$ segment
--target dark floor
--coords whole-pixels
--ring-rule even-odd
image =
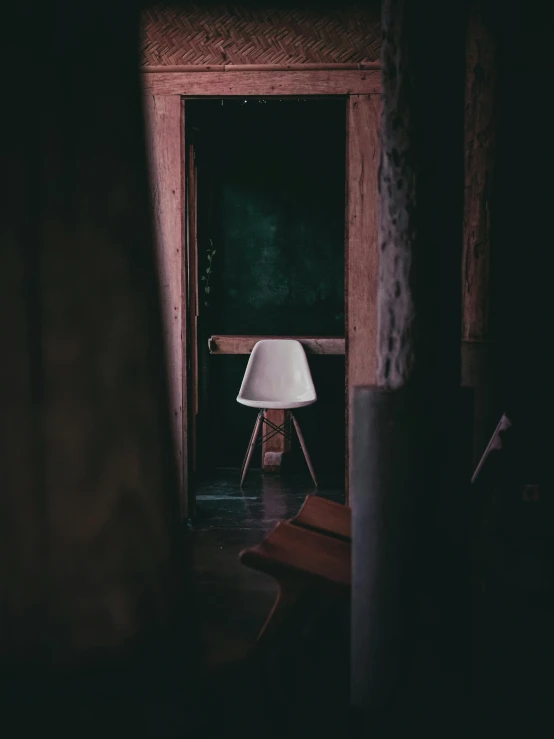
[[[258,544],[278,522],[291,518],[298,512],[307,495],[316,492],[307,474],[275,475],[263,474],[258,470],[251,471],[243,489],[239,488],[239,470],[222,470],[198,485],[196,492],[196,516],[193,527],[194,568],[197,576],[198,596],[203,627],[209,636],[207,647],[208,661],[220,664],[240,658],[249,652],[255,643],[256,637],[270,610],[277,591],[275,582],[272,578],[240,565],[238,554],[242,549]],[[344,503],[344,490],[339,481],[325,481],[316,494],[338,502]]]
[[[199,605],[211,671],[208,681],[217,719],[213,715],[202,727],[201,736],[227,737],[237,735],[277,739],[300,736],[331,736],[335,739],[352,736],[348,704],[348,613],[333,609],[333,603],[319,603],[320,623],[314,610],[299,615],[290,632],[280,643],[272,661],[258,661],[252,651],[258,632],[271,608],[277,590],[272,579],[242,566],[237,557],[242,548],[256,544],[275,524],[296,514],[307,495],[314,492],[307,475],[270,476],[252,470],[243,492],[238,485],[238,471],[225,471],[197,489],[197,518],[193,534]],[[449,635],[453,650],[472,641],[472,666],[469,684],[444,688],[454,697],[447,703],[431,678],[428,689],[435,692],[435,711],[424,701],[418,710],[435,715],[434,722],[420,716],[420,724],[427,727],[428,736],[439,736],[442,726],[445,736],[554,736],[554,712],[549,707],[553,681],[550,675],[554,657],[554,603],[551,597],[532,597],[511,587],[508,594],[491,590],[487,596],[473,594],[473,626],[469,612],[458,633]],[[343,489],[339,483],[323,485],[318,494],[343,503]],[[404,733],[391,733],[394,722],[391,713],[383,736],[400,736]],[[412,715],[398,719],[404,727],[416,719],[416,706]]]
[[[255,649],[257,635],[269,613],[277,592],[275,580],[241,565],[237,556],[243,548],[257,544],[278,522],[295,516],[308,494],[316,493],[307,474],[265,475],[255,469],[251,471],[244,489],[240,490],[238,470],[222,471],[197,486],[197,513],[192,532],[197,601],[204,639],[204,654],[208,670],[206,681],[211,697],[204,705],[205,718],[201,723],[201,735],[219,737],[233,736],[274,738],[318,735],[339,737],[347,735],[345,710],[348,702],[348,605],[314,599],[300,608],[274,651],[260,656]],[[316,494],[344,503],[344,489],[340,481],[324,481]],[[322,700],[328,706],[323,713],[320,709]]]
[[[472,594],[473,617],[465,606],[456,631],[442,630],[448,643],[444,655],[466,651],[471,685],[448,683],[449,660],[432,668],[428,681],[417,669],[407,681],[412,699],[401,706],[391,705],[384,714],[385,724],[364,733],[353,732],[349,704],[349,605],[314,597],[299,610],[273,651],[260,656],[252,647],[275,597],[275,583],[269,578],[243,567],[237,557],[242,548],[259,542],[278,521],[294,516],[311,490],[308,475],[264,476],[253,470],[243,491],[237,486],[238,471],[226,471],[197,487],[197,518],[190,532],[194,553],[196,586],[185,606],[196,613],[196,625],[178,623],[175,636],[145,646],[135,663],[106,665],[79,675],[53,676],[46,671],[0,677],[0,711],[5,737],[37,737],[52,728],[56,736],[149,739],[231,739],[291,739],[312,737],[389,739],[414,736],[489,739],[493,737],[554,737],[553,681],[554,649],[554,588],[528,593],[512,584]],[[340,483],[323,485],[318,494],[341,502],[343,496]],[[203,660],[196,653],[197,644],[203,645]],[[445,675],[443,690],[435,675]]]
[[[308,475],[263,476],[253,469],[242,493],[238,484],[238,470],[223,472],[197,487],[197,519],[185,533],[186,551],[193,551],[194,566],[193,587],[185,586],[184,609],[178,624],[114,661],[99,655],[98,662],[62,675],[36,665],[0,674],[1,737],[35,737],[53,731],[57,737],[159,739],[226,739],[230,737],[276,739],[312,736],[339,738],[346,735],[345,707],[348,703],[348,608],[310,598],[309,608],[302,604],[277,645],[262,656],[254,649],[258,632],[269,612],[276,592],[274,581],[242,566],[237,558],[241,549],[260,542],[267,530],[298,511],[307,494],[314,492]],[[338,501],[343,500],[341,485],[323,485],[320,494]]]
[[[227,471],[200,486],[197,492],[197,518],[193,534],[199,609],[206,638],[211,700],[205,707],[207,721],[202,724],[201,736],[227,737],[234,736],[277,739],[301,736],[329,736],[338,739],[352,736],[348,708],[348,615],[328,602],[319,604],[321,619],[318,624],[313,610],[299,615],[290,632],[279,645],[274,660],[260,662],[252,652],[256,636],[269,611],[277,590],[272,579],[243,567],[238,560],[240,549],[257,543],[277,522],[294,516],[311,490],[308,476],[265,476],[253,470],[243,491],[239,489],[237,471]],[[414,690],[414,695],[432,693],[423,700],[417,699],[408,709],[388,715],[386,730],[370,732],[373,737],[405,736],[409,725],[426,726],[427,736],[466,736],[541,737],[554,736],[554,710],[550,708],[553,682],[551,675],[554,658],[554,600],[552,596],[533,596],[513,587],[473,594],[473,622],[468,610],[457,633],[446,634],[455,652],[467,644],[472,663],[469,684],[462,685],[457,676],[451,686],[443,665],[436,674],[444,673],[444,698],[434,676]],[[343,503],[341,483],[323,485],[318,494]],[[403,728],[395,732],[395,719]]]

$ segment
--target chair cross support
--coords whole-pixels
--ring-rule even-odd
[[[275,425],[266,415],[264,418],[264,424],[274,430],[266,433],[256,444],[259,445],[279,434],[283,435],[288,440],[292,442],[292,435],[290,429],[292,424],[292,420],[289,413],[289,416],[284,423],[279,426]],[[284,428],[288,425],[288,429]],[[265,410],[263,412],[265,415]]]
[[[311,476],[315,486],[318,485],[313,466],[299,425],[297,420],[291,411],[289,411],[289,418],[282,424],[278,426],[264,416],[265,409],[260,409],[257,416],[253,431],[241,470],[241,488],[244,483],[253,453],[255,448],[264,442],[278,434],[280,434],[292,442],[292,434],[290,430],[291,423],[295,429]],[[260,428],[263,420],[271,430],[258,439]]]

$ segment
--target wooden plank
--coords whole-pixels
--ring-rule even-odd
[[[349,589],[351,581],[351,569],[350,565],[351,545],[339,539],[314,532],[287,522],[282,522],[257,546],[242,551],[239,556],[242,564],[268,573],[279,579],[284,577],[293,578],[307,586],[314,585],[336,589]]]
[[[357,385],[375,383],[377,364],[377,297],[379,254],[378,247],[378,184],[380,100],[378,96],[351,96],[347,103],[347,153],[345,261],[346,344],[346,384],[347,388],[346,425],[348,430],[351,405],[351,391]],[[346,489],[348,502],[348,452],[351,442],[349,438],[346,453]]]
[[[295,336],[265,336],[259,335],[255,336],[237,335],[214,335],[210,337],[209,346],[211,354],[250,354],[255,344],[262,339],[293,339],[299,341],[303,346],[307,354],[345,355],[345,339],[338,337],[317,337]]]
[[[377,227],[379,144],[378,132],[380,101],[376,96],[352,96],[348,101],[347,144],[347,234],[346,238],[347,322],[347,378],[350,389],[357,384],[374,384],[376,376],[377,327],[377,295],[379,258],[377,243],[378,232]]]
[[[183,103],[180,98],[154,95],[146,95],[148,149],[156,240],[157,260],[162,309],[174,445],[179,467],[182,513],[186,517],[186,498],[187,480],[183,441],[187,426],[186,397],[183,393],[183,388],[186,384],[186,368],[183,364],[182,342],[186,337],[186,325],[182,313],[183,204],[184,161],[182,148],[184,143],[184,116]]]
[[[262,443],[262,468],[264,472],[279,472],[282,461],[282,455],[286,452],[290,450],[290,441],[281,434],[276,435]],[[288,417],[288,411],[279,409],[269,409],[264,411],[264,419],[266,418],[274,424],[278,426],[282,425]],[[262,434],[264,435],[271,432],[271,428],[264,422]],[[271,455],[266,458],[267,452]]]
[[[312,529],[325,534],[351,540],[351,508],[315,495],[309,495],[305,501],[297,516],[291,519],[290,523]]]
[[[381,70],[309,70],[271,71],[265,72],[257,71],[162,72],[141,74],[145,91],[158,95],[205,96],[276,96],[349,95],[372,94],[380,92]]]

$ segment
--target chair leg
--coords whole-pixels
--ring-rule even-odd
[[[247,448],[241,467],[241,477],[244,470],[248,456],[248,455],[256,429],[256,421],[253,428],[253,429]]]
[[[285,582],[279,582],[279,588],[277,596],[270,613],[265,622],[258,636],[257,644],[258,648],[265,646],[273,641],[273,638],[278,634],[289,615],[299,600],[303,590]]]
[[[257,439],[262,420],[263,415],[263,411],[260,411],[257,417],[251,439],[248,447],[241,474],[241,479],[240,484],[241,488],[245,479],[254,449],[255,444]]]
[[[303,453],[313,481],[316,488],[318,485],[316,478],[315,473],[304,439],[299,425],[295,417],[291,411],[290,415],[292,418],[299,440]]]

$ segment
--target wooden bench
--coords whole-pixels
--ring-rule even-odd
[[[271,611],[258,637],[258,644],[264,643],[277,633],[302,595],[313,589],[337,596],[349,596],[351,581],[351,510],[347,507],[313,495],[307,497],[298,515],[290,520],[278,524],[259,545],[243,550],[238,557],[244,565],[273,576],[278,581],[279,591]]]
[[[297,516],[291,519],[290,523],[351,542],[351,508],[314,495],[309,495],[305,501]]]

